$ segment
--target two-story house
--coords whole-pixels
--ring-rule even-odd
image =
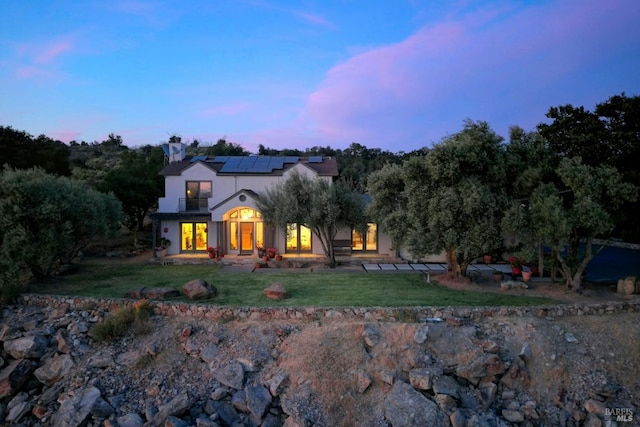
[[[283,254],[311,254],[324,255],[322,247],[310,230],[302,224],[288,224],[286,231],[264,221],[256,203],[260,193],[271,186],[287,178],[295,171],[311,178],[332,181],[338,177],[337,163],[335,158],[319,156],[302,157],[290,156],[202,156],[186,157],[184,145],[180,143],[169,143],[165,150],[170,163],[159,173],[165,177],[165,196],[159,199],[158,210],[154,215],[154,236],[159,236],[172,242],[167,251],[168,254],[206,253],[208,247],[220,247],[226,256],[257,256],[260,248],[276,247]],[[388,255],[391,247],[390,239],[378,232],[376,224],[371,224],[365,235],[351,230],[342,230],[336,238],[349,243],[352,254],[365,253]]]

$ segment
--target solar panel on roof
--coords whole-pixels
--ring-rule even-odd
[[[225,163],[229,160],[230,156],[216,156],[213,160],[214,163]]]
[[[273,170],[269,166],[270,161],[272,156],[257,156],[255,162],[251,168],[247,169],[247,172],[252,173],[269,173]]]
[[[198,156],[194,156],[191,160],[191,162],[202,161],[206,160],[207,156],[205,155],[202,155]]]
[[[220,170],[221,173],[231,173],[238,172],[238,167],[241,161],[242,161],[242,157],[238,156],[230,156],[228,160],[224,163],[224,165]]]
[[[311,156],[308,158],[308,162],[311,163],[322,163],[323,161],[323,157],[321,156]]]
[[[272,157],[269,162],[269,166],[271,170],[278,169],[282,169],[284,165],[284,158],[282,157]]]
[[[284,159],[284,163],[297,163],[299,159],[297,156],[286,156]]]
[[[253,156],[245,156],[247,157],[243,157],[238,167],[238,171],[241,172],[245,172],[253,166],[255,162],[257,157]]]

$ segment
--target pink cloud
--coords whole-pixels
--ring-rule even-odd
[[[547,108],[559,102],[573,102],[569,99],[557,101],[561,89],[575,84],[575,75],[589,71],[591,64],[604,59],[615,47],[637,39],[628,35],[640,15],[640,3],[630,0],[619,0],[609,3],[594,1],[581,3],[579,8],[563,2],[517,9],[511,8],[483,9],[470,12],[460,18],[436,25],[422,28],[401,42],[358,54],[328,70],[324,80],[308,98],[305,116],[314,124],[316,133],[333,141],[337,138],[377,145],[392,144],[399,139],[424,139],[422,146],[459,130],[465,118],[512,124],[532,125],[543,120]],[[533,118],[523,116],[521,105],[538,105],[540,116]]]
[[[69,52],[73,50],[73,42],[66,40],[64,41],[60,41],[47,45],[37,47],[35,55],[33,58],[33,62],[41,64],[46,64],[51,62],[56,59],[63,54]]]

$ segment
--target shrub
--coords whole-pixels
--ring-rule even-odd
[[[91,329],[90,336],[100,342],[110,342],[127,334],[132,327],[134,332],[137,335],[148,333],[151,329],[147,322],[152,310],[147,300],[143,299],[135,303],[132,307],[122,308],[117,311],[113,316],[106,319],[103,322],[95,324]]]

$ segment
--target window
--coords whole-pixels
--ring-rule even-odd
[[[197,211],[207,208],[207,199],[211,197],[212,193],[212,185],[210,181],[186,181],[186,197],[185,210],[190,211]]]
[[[286,252],[311,252],[312,248],[311,242],[312,240],[311,229],[301,224],[291,223],[287,225],[287,229]]]
[[[352,231],[352,251],[371,252],[377,252],[378,249],[377,244],[377,224],[369,223],[366,232],[363,234],[355,230]]]

